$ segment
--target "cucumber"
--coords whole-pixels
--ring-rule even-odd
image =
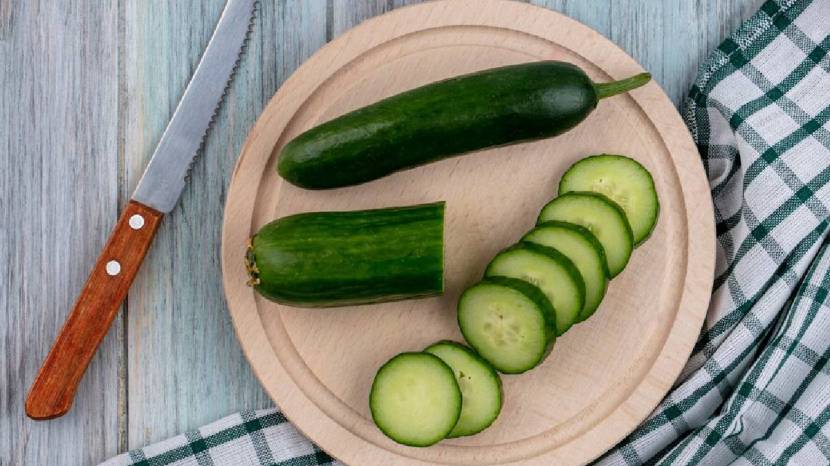
[[[253,236],[245,258],[251,284],[259,294],[273,301],[302,307],[323,307],[373,303],[433,295],[443,293],[443,234],[444,202],[430,204],[361,211],[304,213],[282,218],[263,227]]]
[[[502,405],[502,393],[500,377],[490,364],[469,348],[459,343],[448,341],[442,341],[427,347],[424,351],[437,356],[443,360],[453,371],[461,391],[462,399],[462,405],[459,419],[452,431],[446,437],[451,438],[471,435],[481,432],[492,424],[499,415]]]
[[[486,277],[500,276],[516,278],[535,285],[543,292],[554,307],[556,319],[557,336],[561,336],[576,322],[585,302],[586,291],[583,279],[575,265],[564,255],[555,249],[531,243],[521,244],[521,243],[498,254],[491,262],[485,272]]]
[[[600,99],[631,90],[648,82],[651,75],[643,73],[621,81],[599,84],[593,83],[583,71],[573,64],[554,61],[541,61],[486,70],[437,82],[396,95],[336,118],[302,133],[283,147],[278,160],[278,172],[284,179],[297,186],[309,189],[327,189],[358,184],[454,155],[485,148],[555,136],[576,126],[592,112]]]
[[[578,270],[585,283],[585,303],[578,317],[578,322],[583,321],[592,315],[600,304],[607,288],[608,274],[604,250],[601,244],[592,233],[583,227],[565,222],[552,221],[543,223],[532,230],[522,238],[522,242],[528,242],[554,248],[569,258]]]
[[[542,209],[538,220],[539,224],[553,220],[562,221],[582,226],[589,230],[601,243],[605,252],[607,266],[610,278],[614,277],[622,271],[629,260],[634,244],[632,231],[624,212],[618,205],[601,194],[586,192],[570,192],[561,195],[550,202]]]
[[[604,195],[616,203],[624,210],[632,229],[635,245],[642,244],[654,230],[659,210],[659,203],[653,179],[649,171],[636,161],[628,157],[620,155],[601,154],[585,158],[577,162],[569,168],[560,180],[559,194],[575,191],[593,191]]]
[[[371,388],[369,405],[373,420],[380,430],[391,439],[404,445],[420,447],[432,445],[443,439],[452,431],[460,416],[462,405],[462,395],[452,369],[438,357],[432,354],[408,352],[399,354],[388,361],[378,370]]]
[[[499,277],[489,277],[469,288],[461,295],[458,305],[458,323],[465,340],[486,360],[497,370],[503,373],[516,374],[532,369],[543,361],[552,348],[556,338],[555,316],[553,308],[546,296],[535,286],[518,279]]]

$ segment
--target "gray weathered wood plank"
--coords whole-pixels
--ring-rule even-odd
[[[117,57],[116,4],[93,1],[0,0],[0,197],[0,378],[0,465],[88,465],[118,452],[118,382],[117,378],[121,328],[118,324],[104,341],[80,385],[72,411],[60,419],[38,423],[25,417],[23,405],[26,393],[117,218],[118,163],[117,152]]]
[[[0,302],[0,447],[0,466],[24,464],[93,464],[128,446],[134,448],[198,426],[231,412],[270,404],[241,354],[222,298],[219,253],[222,209],[232,167],[247,132],[270,97],[297,66],[327,41],[366,19],[417,0],[262,0],[251,43],[179,207],[166,220],[128,299],[126,317],[117,321],[84,379],[74,409],[63,419],[38,424],[25,419],[22,409],[24,394],[115,220],[119,206],[130,195],[213,30],[225,0],[122,0],[119,4],[89,0],[0,0],[0,137],[0,276],[4,279]],[[697,68],[712,48],[759,7],[763,0],[530,0],[580,20],[616,42],[652,72],[676,104],[685,96]]]
[[[399,7],[414,4],[420,3],[424,0],[331,0],[331,22],[330,27],[333,37],[337,36],[367,19],[387,12]]]
[[[240,351],[223,299],[219,255],[220,235],[225,192],[235,160],[250,127],[280,83],[309,55],[326,42],[326,2],[269,0],[261,3],[252,38],[229,92],[206,141],[204,152],[194,166],[190,181],[178,207],[165,220],[128,299],[128,339],[129,352],[128,381],[129,406],[128,423],[129,447],[136,447],[193,428],[240,409],[262,407],[270,404]],[[125,125],[126,193],[134,187],[176,105],[211,34],[223,6],[224,0],[172,2],[160,1],[127,2],[124,55],[127,102],[121,115]]]

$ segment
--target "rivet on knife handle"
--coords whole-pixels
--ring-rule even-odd
[[[26,414],[33,419],[49,419],[61,416],[70,409],[79,383],[88,365],[108,330],[122,303],[156,233],[163,214],[135,201],[130,201],[117,223],[104,249],[98,259],[59,335],[38,374],[31,388],[25,404]]]

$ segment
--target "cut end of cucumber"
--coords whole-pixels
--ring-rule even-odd
[[[499,372],[514,374],[524,372],[531,369],[543,361],[553,344],[556,334],[554,311],[544,294],[534,286],[520,280],[501,277],[490,277],[466,290],[459,299],[458,310],[459,326],[467,342]]]
[[[373,382],[370,395],[370,409],[374,422],[382,432],[396,442],[409,446],[422,447],[432,445],[443,439],[452,431],[460,416],[462,403],[461,392],[452,369],[438,357],[432,354],[408,352],[400,354],[392,358],[379,369]]]
[[[494,368],[490,364],[471,349],[459,343],[451,341],[441,341],[428,347],[424,351],[437,356],[452,368],[462,394],[462,407],[459,419],[452,431],[448,434],[447,438],[452,438],[471,435],[481,432],[492,424],[498,416],[502,406],[502,399],[501,380]]]

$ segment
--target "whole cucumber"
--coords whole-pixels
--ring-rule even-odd
[[[596,84],[576,65],[555,61],[541,61],[491,69],[430,84],[387,98],[324,123],[305,132],[284,146],[278,162],[278,173],[294,185],[309,189],[325,189],[353,185],[376,179],[398,171],[474,150],[555,136],[572,128],[585,119],[603,98],[631,90],[648,82],[651,75],[644,73],[616,82]]]
[[[391,301],[439,294],[443,292],[443,235],[444,201],[430,204],[360,211],[302,213],[282,218],[265,225],[252,237],[245,259],[251,285],[263,296],[273,301],[301,307],[327,307]]]

